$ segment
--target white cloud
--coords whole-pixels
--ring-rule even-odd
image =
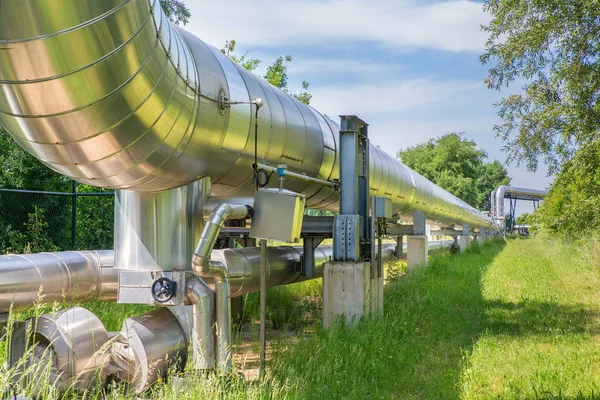
[[[397,72],[406,68],[405,65],[398,63],[392,65],[379,63],[366,59],[358,60],[339,58],[341,59],[299,58],[294,57],[293,62],[289,64],[288,71],[290,76],[297,76],[309,73],[317,73],[321,75],[334,74],[338,74],[342,71],[344,75],[355,75],[353,74],[366,75],[379,74],[391,72]]]
[[[481,88],[481,83],[470,81],[465,82],[459,81],[438,81],[427,79],[412,79],[410,80],[386,81],[378,81],[372,84],[328,86],[320,86],[310,90],[313,95],[312,105],[318,109],[329,114],[334,115],[342,113],[349,114],[355,113],[363,115],[370,115],[388,113],[397,113],[421,108],[453,97],[461,93]]]
[[[331,0],[317,1],[295,0],[258,0],[254,1],[240,0],[217,1],[199,0],[186,1],[192,12],[191,23],[184,27],[209,43],[220,47],[227,39],[243,40],[245,46],[284,46],[288,47],[304,44],[324,47],[336,42],[353,41],[370,41],[397,48],[422,48],[461,52],[481,52],[486,38],[479,25],[487,23],[489,17],[482,11],[481,3],[465,0],[456,0],[432,3],[425,3],[414,0]]]

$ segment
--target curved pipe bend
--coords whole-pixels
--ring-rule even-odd
[[[230,219],[245,219],[252,216],[252,208],[246,205],[222,203],[214,209],[205,225],[192,258],[192,268],[195,275],[199,278],[213,278],[215,282],[216,345],[217,369],[223,375],[229,374],[232,368],[231,347],[231,291],[227,266],[223,263],[210,261],[211,253],[221,230],[226,221]],[[191,300],[200,300],[210,295],[203,290],[204,295],[196,293],[193,287],[198,288],[197,284],[192,287],[188,286],[188,294]]]
[[[215,263],[210,264],[210,255],[215,245],[221,230],[225,222],[230,219],[244,219],[252,217],[252,208],[249,206],[237,204],[222,203],[214,209],[205,225],[192,257],[192,267],[194,274],[200,277],[223,277],[227,275],[224,265],[220,265]]]

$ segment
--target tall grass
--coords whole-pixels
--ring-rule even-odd
[[[295,340],[281,340],[273,345],[267,379],[261,382],[243,380],[239,370],[228,378],[191,375],[181,389],[160,382],[143,395],[147,398],[316,399],[573,399],[594,398],[600,391],[600,262],[595,255],[599,247],[591,242],[582,245],[568,244],[544,239],[492,240],[481,246],[474,244],[462,255],[441,251],[431,255],[430,266],[405,274],[401,264],[392,272],[385,290],[385,312],[381,317],[364,318],[356,327],[346,327],[339,324],[328,330],[320,329],[320,282],[312,281],[269,290],[271,326],[304,333]],[[118,329],[125,313],[139,313],[146,310],[126,307],[118,308],[113,304],[94,309],[112,329]],[[252,295],[246,298],[245,312],[250,321],[257,319],[257,297]],[[108,398],[134,398],[125,388],[112,386],[102,395]],[[314,303],[315,311],[306,306],[307,299]]]

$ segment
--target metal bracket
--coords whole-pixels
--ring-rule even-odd
[[[333,258],[337,261],[355,261],[359,260],[360,252],[360,219],[359,215],[337,215],[334,219],[334,230],[333,234],[334,238]]]
[[[315,266],[314,251],[327,236],[303,236],[303,254],[301,258],[301,273],[304,277],[311,278],[315,277]]]

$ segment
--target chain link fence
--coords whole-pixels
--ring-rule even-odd
[[[64,190],[54,191],[31,190],[0,188],[0,253],[32,253],[46,251],[55,251],[79,249],[112,249],[114,233],[114,192],[77,184],[73,182],[62,185]]]

